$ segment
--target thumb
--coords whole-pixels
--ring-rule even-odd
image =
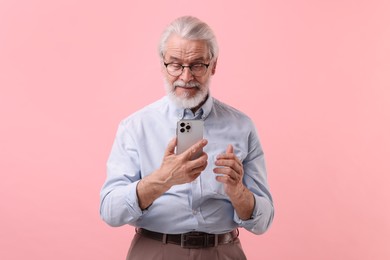
[[[231,153],[229,154],[233,153],[233,147],[230,143],[227,148],[226,153],[228,154]]]
[[[167,156],[175,153],[175,148],[177,143],[177,139],[176,137],[174,138],[169,142],[167,147],[165,151],[165,156]]]

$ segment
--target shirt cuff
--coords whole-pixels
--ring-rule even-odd
[[[241,227],[243,227],[250,226],[252,222],[253,223],[257,214],[256,214],[258,210],[257,207],[258,204],[256,200],[256,196],[253,195],[254,199],[254,207],[253,212],[251,216],[248,220],[244,220],[240,219],[240,218],[237,213],[235,209],[234,212],[234,221]]]
[[[263,233],[268,226],[269,224],[268,218],[264,218],[264,217],[269,215],[272,207],[272,206],[269,201],[265,198],[260,196],[254,195],[254,200],[255,204],[254,209],[252,215],[248,220],[244,220],[240,219],[236,211],[234,211],[234,221],[240,226],[238,227],[242,227],[251,232],[257,234]]]
[[[136,188],[137,190],[137,186],[140,180],[134,182],[129,185],[129,192],[127,197],[126,198],[127,207],[130,214],[135,219],[137,219],[141,217],[147,210],[142,211],[140,207],[139,206],[138,198]]]

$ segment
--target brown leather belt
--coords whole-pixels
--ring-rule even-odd
[[[232,231],[227,233],[221,234],[212,234],[201,232],[192,232],[181,234],[165,234],[156,232],[141,228],[136,228],[136,233],[149,238],[160,241],[164,243],[169,243],[179,245],[184,248],[199,248],[214,247],[223,244],[227,244],[233,242],[237,238],[239,234],[238,229]]]

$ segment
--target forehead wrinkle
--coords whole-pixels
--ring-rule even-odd
[[[186,62],[190,62],[194,60],[206,60],[208,56],[208,48],[207,44],[203,41],[199,40],[198,41],[194,40],[187,40],[180,37],[173,35],[168,41],[165,55],[169,58]]]
[[[200,48],[187,49],[177,48],[168,48],[166,54],[168,56],[172,59],[183,61],[184,61],[205,60],[207,56],[207,52],[204,52],[204,49]]]

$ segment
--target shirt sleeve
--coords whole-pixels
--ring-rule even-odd
[[[100,214],[102,219],[111,226],[120,226],[126,224],[134,224],[144,213],[139,206],[136,187],[141,177],[140,176],[139,156],[137,150],[137,144],[132,137],[130,132],[126,130],[125,122],[122,121],[118,128],[116,136],[107,164],[107,177],[100,194]]]
[[[262,234],[268,229],[272,222],[274,215],[274,210],[272,198],[268,187],[266,167],[265,166],[264,154],[255,129],[249,135],[249,146],[248,154],[243,161],[244,171],[243,183],[252,193],[254,197],[255,203],[254,209],[251,218],[247,220],[241,220],[235,210],[234,214],[234,221],[240,226],[255,234]]]

